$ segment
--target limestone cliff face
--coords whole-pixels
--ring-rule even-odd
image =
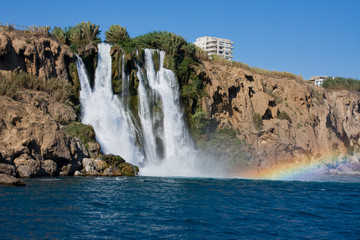
[[[9,71],[13,71],[24,72],[46,78],[54,78],[71,79],[71,75],[69,69],[70,62],[74,61],[74,55],[68,46],[60,44],[56,39],[52,38],[14,30],[15,31],[0,31],[0,72]]]
[[[204,61],[202,70],[198,72],[206,79],[205,86],[208,97],[202,98],[202,107],[211,119],[218,123],[218,128],[231,128],[237,131],[237,137],[246,141],[251,147],[251,166],[267,168],[282,163],[301,163],[327,159],[331,156],[343,156],[347,154],[351,155],[360,150],[360,96],[358,92],[338,91],[328,91],[302,80],[271,77],[255,74],[237,67],[224,66],[217,63]],[[256,115],[261,117],[260,122]]]
[[[81,167],[81,160],[85,157],[89,157],[88,152],[82,143],[77,139],[72,138],[64,133],[58,123],[55,119],[61,119],[64,123],[75,120],[76,116],[75,111],[68,105],[53,101],[48,94],[42,92],[25,90],[18,94],[17,101],[5,96],[0,96],[0,162],[9,166],[15,166],[17,175],[21,177],[26,177],[46,175],[55,175],[59,174],[66,175],[72,174],[76,170]]]

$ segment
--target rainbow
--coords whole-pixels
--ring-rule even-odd
[[[297,159],[296,162],[293,158],[292,160],[271,165],[272,166],[261,167],[253,169],[241,170],[236,173],[236,177],[250,179],[259,179],[282,180],[289,180],[308,179],[313,176],[324,174],[328,168],[326,167],[326,163],[330,163],[334,164],[339,156],[339,152],[335,153],[330,153],[322,156],[320,159],[309,161],[309,159]]]

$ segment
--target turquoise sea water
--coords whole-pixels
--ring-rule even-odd
[[[138,177],[130,178],[75,177],[26,179],[26,188],[0,187],[0,239],[360,239],[360,177],[342,177],[322,179],[329,182],[279,181],[229,179],[172,178]]]

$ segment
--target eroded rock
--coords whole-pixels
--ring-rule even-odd
[[[58,172],[58,168],[57,163],[52,160],[46,160],[42,162],[41,166],[44,171],[46,175],[53,176],[57,174]]]
[[[48,111],[45,110],[48,102],[48,95],[44,93],[38,94],[31,91],[31,94],[24,91],[24,96],[29,96],[18,101],[12,99],[4,96],[0,96],[0,123],[1,127],[0,142],[0,153],[5,162],[12,164],[16,167],[17,174],[21,177],[26,177],[48,175],[56,175],[60,173],[63,175],[69,175],[73,174],[75,170],[81,168],[81,159],[88,156],[85,146],[80,142],[64,133],[58,124]],[[26,102],[23,101],[33,95],[33,99]]]
[[[15,176],[16,172],[16,170],[15,166],[7,164],[1,163],[0,164],[0,173],[3,173],[8,175]]]
[[[39,36],[19,31],[0,31],[0,71],[17,71],[24,72],[46,78],[60,78],[70,80],[71,78],[68,67],[69,63],[75,60],[74,55],[68,46],[60,44],[57,40],[51,37]]]
[[[15,186],[25,186],[25,183],[19,179],[9,175],[8,174],[0,173],[0,185]]]

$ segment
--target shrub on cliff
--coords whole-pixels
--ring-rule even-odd
[[[71,122],[71,123],[65,126],[64,127],[63,129],[65,133],[72,137],[76,137],[80,140],[87,146],[89,142],[96,142],[94,129],[93,128],[92,126],[83,124],[79,122]]]
[[[360,80],[356,79],[339,77],[334,77],[336,78],[329,78],[325,79],[322,86],[328,89],[339,90],[360,91]]]
[[[51,35],[56,38],[59,42],[63,44],[67,44],[67,38],[65,30],[64,30],[59,27],[54,27],[51,31]]]
[[[52,79],[45,79],[32,75],[25,73],[13,73],[5,75],[0,74],[0,95],[4,95],[13,98],[15,98],[19,90],[26,89],[41,91],[48,93],[56,101],[67,103],[70,101],[76,104],[77,102],[77,97],[70,83],[64,80]]]
[[[291,123],[292,121],[290,117],[285,111],[280,111],[282,112],[278,113],[277,118],[281,119],[282,120],[286,120],[290,122]]]
[[[254,113],[253,117],[253,121],[255,129],[258,131],[262,130],[263,126],[263,120],[261,116],[259,115],[261,114],[255,113]]]
[[[125,160],[121,157],[117,155],[107,154],[101,156],[101,160],[105,161],[109,166],[114,167],[118,167],[120,164],[125,163]]]

